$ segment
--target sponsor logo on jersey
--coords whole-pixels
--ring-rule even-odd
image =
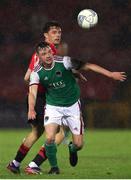
[[[50,83],[49,86],[51,88],[58,89],[62,88],[66,86],[63,80],[62,80],[58,82]]]

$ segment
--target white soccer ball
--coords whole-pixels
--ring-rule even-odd
[[[94,26],[98,23],[98,16],[96,12],[91,9],[85,9],[81,11],[80,12],[78,15],[77,19],[79,26],[83,28],[88,29]]]

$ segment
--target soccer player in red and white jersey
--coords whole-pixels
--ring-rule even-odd
[[[10,164],[6,167],[12,172],[15,173],[19,173],[20,171],[20,169],[19,168],[22,161],[25,157],[32,146],[39,138],[43,133],[44,130],[43,127],[44,108],[45,102],[45,89],[40,85],[39,84],[38,91],[37,100],[35,108],[36,110],[37,116],[36,114],[36,119],[32,120],[28,120],[28,123],[30,123],[32,128],[32,130],[23,141],[19,148],[15,157],[13,161],[9,163]],[[45,42],[49,43],[54,55],[57,54],[57,48],[61,41],[61,28],[60,24],[54,21],[51,21],[46,23],[43,29],[44,41],[47,41]],[[39,167],[42,163],[43,161],[47,159],[44,146],[43,148],[42,146],[41,148],[36,156],[25,170],[28,174],[38,174],[40,173],[40,169]],[[27,71],[24,78],[25,81],[28,82],[30,77],[31,72],[33,71],[35,67],[39,64],[39,60],[38,55],[37,57],[35,52],[32,57]],[[65,136],[64,131],[61,126],[59,132],[56,136],[56,144],[60,144],[63,140]]]

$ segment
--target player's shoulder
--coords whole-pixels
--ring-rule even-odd
[[[39,58],[37,56],[36,53],[35,51],[32,55],[31,59],[35,61],[37,61],[35,60]]]
[[[54,58],[55,62],[62,63],[67,60],[67,61],[71,59],[69,56],[61,56],[55,55]]]
[[[34,72],[37,73],[42,69],[42,67],[39,63],[36,67],[35,65]]]
[[[63,63],[63,57],[62,56],[54,55],[54,61],[59,63]]]

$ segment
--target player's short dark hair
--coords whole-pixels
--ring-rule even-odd
[[[39,54],[39,50],[47,47],[50,47],[49,44],[44,41],[40,42],[36,45],[35,49],[37,54],[38,52]]]
[[[50,29],[53,25],[54,26],[60,28],[61,28],[61,25],[56,21],[49,21],[46,23],[45,24],[43,28],[43,33],[47,33]]]

